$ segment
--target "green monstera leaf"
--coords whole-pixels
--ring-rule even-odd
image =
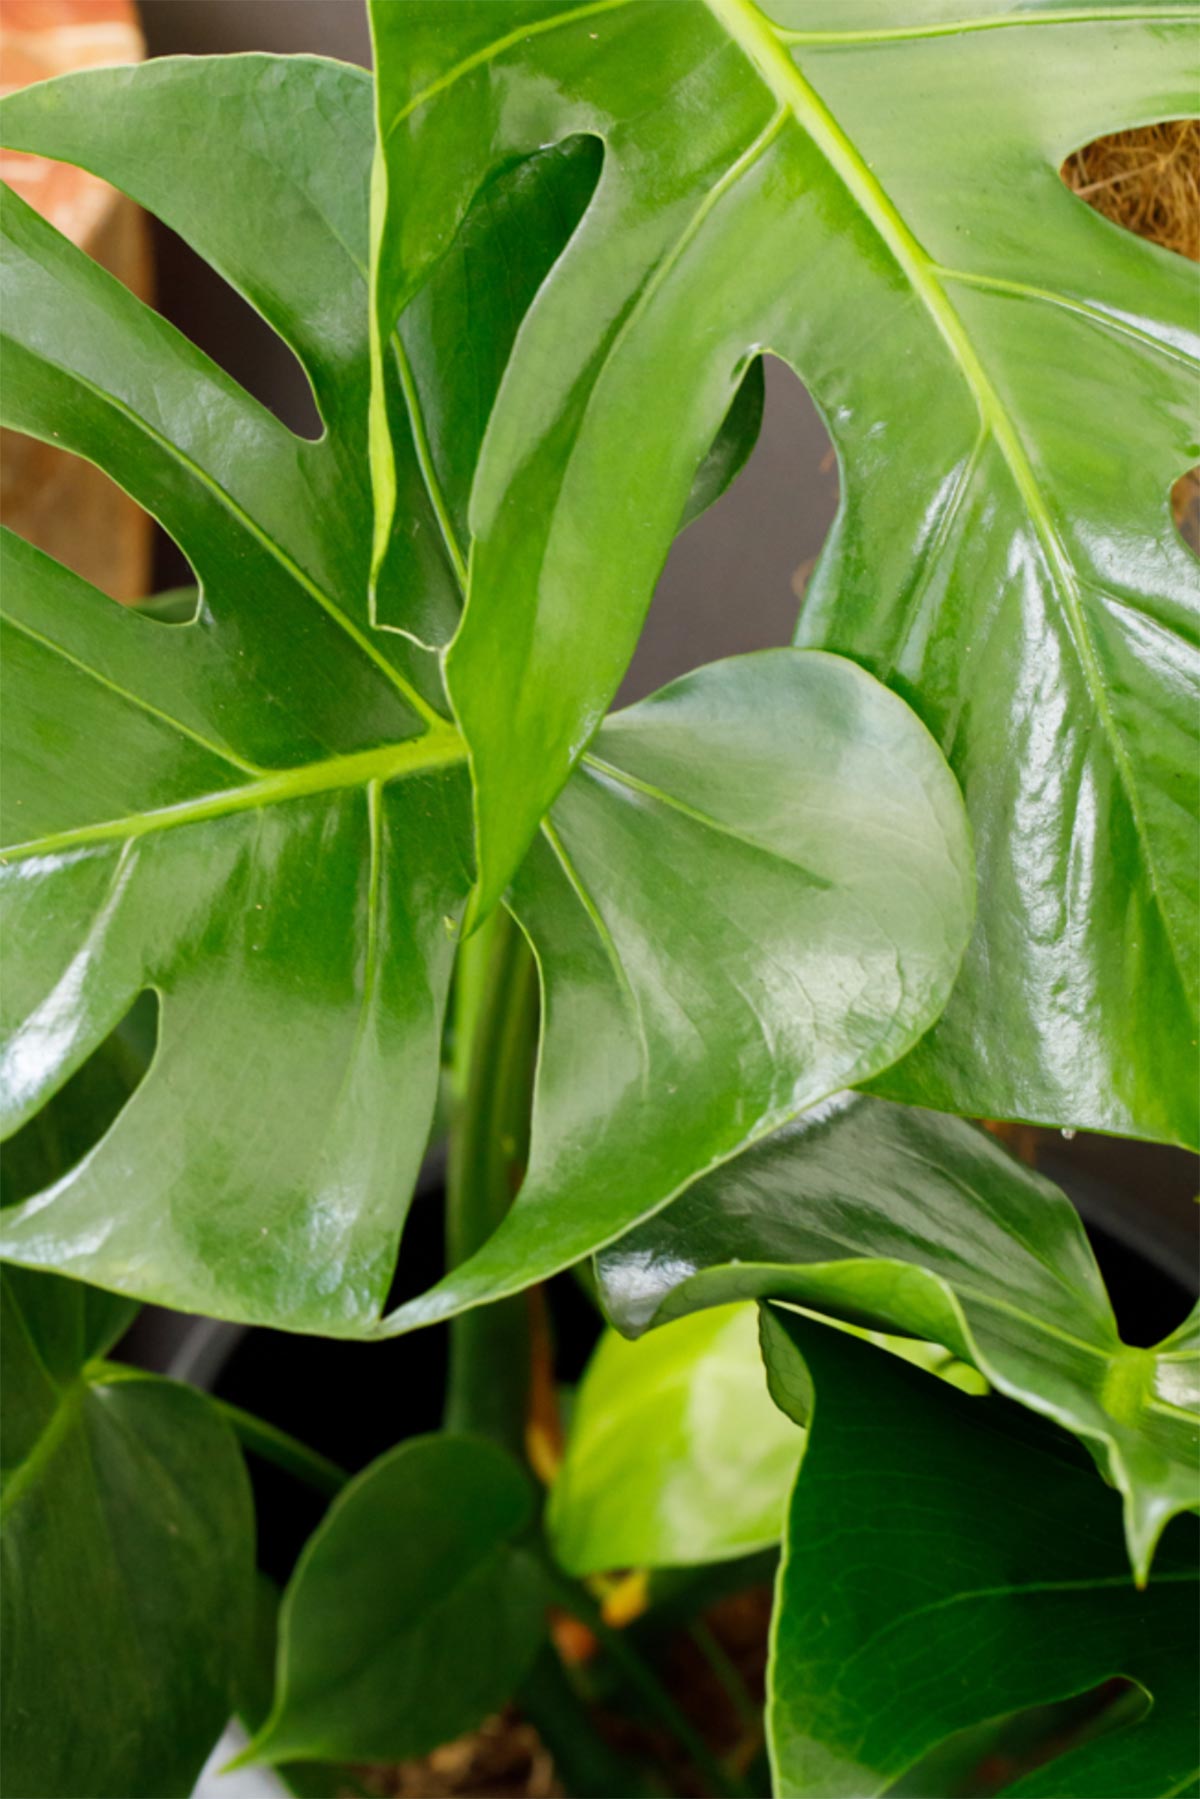
[[[7,928],[23,946],[4,987],[3,1132],[27,1127],[146,987],[160,996],[159,1046],[148,1075],[111,1129],[3,1218],[4,1254],[177,1306],[300,1328],[359,1333],[378,1317],[433,1106],[444,1000],[470,871],[465,748],[443,716],[436,654],[458,617],[461,524],[475,451],[519,316],[595,184],[595,159],[588,141],[532,159],[489,185],[393,347],[387,401],[403,441],[404,529],[368,602],[366,205],[372,134],[370,81],[364,72],[310,58],[240,57],[91,72],[13,95],[2,108],[6,142],[92,168],[164,218],[258,308],[304,364],[326,428],[316,443],[296,438],[166,324],[11,195],[4,206],[4,422],[97,461],[161,520],[189,555],[200,584],[194,598],[132,615],[12,535],[2,537],[6,716],[2,892]],[[694,510],[711,501],[749,453],[762,402],[749,377],[696,484]],[[510,267],[508,236],[522,239],[522,259]]]
[[[535,1511],[532,1487],[512,1457],[485,1439],[445,1435],[411,1440],[374,1462],[344,1490],[306,1546],[287,1589],[280,1610],[275,1695],[270,1714],[240,1760],[274,1762],[296,1760],[391,1761],[422,1754],[474,1727],[512,1696],[545,1634],[545,1579],[534,1557],[518,1545]]]
[[[1125,1568],[1117,1501],[1068,1452],[1069,1442],[992,1398],[968,1398],[838,1332],[772,1309],[764,1319],[763,1349],[780,1408],[808,1419],[806,1446],[790,1509],[773,1628],[767,1722],[776,1793],[783,1799],[859,1799],[881,1793],[937,1745],[970,1726],[1081,1693],[1121,1676],[1141,1689],[1138,1721],[1073,1745],[1052,1739],[1042,1747],[1043,1765],[1002,1789],[1034,1799],[1165,1799],[1200,1791],[1196,1750],[1198,1722],[1197,1527],[1193,1518],[1173,1525],[1148,1588],[1136,1591]]]
[[[4,1708],[2,1788],[7,1796],[88,1794],[89,1799],[163,1799],[187,1795],[229,1716],[251,1629],[254,1526],[249,1486],[236,1442],[204,1396],[171,1382],[147,1377],[125,1378],[122,1370],[97,1362],[128,1320],[129,1305],[74,1282],[11,1268],[2,1274],[4,1444],[0,1536]]]
[[[697,1184],[677,1203],[600,1255],[598,1269],[605,1307],[622,1330],[636,1332],[706,1306],[758,1295],[787,1299],[856,1323],[936,1341],[979,1370],[997,1390],[1079,1435],[1123,1497],[1129,1553],[1142,1579],[1168,1519],[1200,1502],[1200,1353],[1197,1313],[1153,1351],[1123,1344],[1104,1285],[1077,1213],[1062,1193],[965,1121],[844,1094]]]
[[[4,982],[4,1134],[29,1119],[149,986],[160,995],[159,1047],[146,1077],[102,1142],[49,1188],[3,1216],[4,1253],[186,1308],[313,1327],[358,1328],[378,1311],[434,1103],[443,1000],[470,875],[462,856],[468,791],[457,738],[439,714],[437,660],[373,617],[366,600],[371,506],[362,466],[369,380],[363,315],[371,83],[360,71],[312,60],[251,57],[172,62],[90,73],[18,93],[4,107],[6,142],[89,166],[159,214],[247,296],[295,351],[310,377],[326,431],[316,443],[298,439],[157,316],[11,195],[4,205],[4,422],[98,462],[160,520],[188,555],[201,587],[194,621],[179,627],[127,612],[10,534],[2,541],[6,720],[2,889],[7,931],[22,947]],[[385,1107],[388,1135],[363,1125]]]
[[[966,794],[981,861],[983,904],[966,972],[945,1019],[887,1084],[892,1095],[971,1114],[1031,1118],[1191,1142],[1197,1138],[1196,570],[1168,515],[1171,481],[1197,458],[1195,296],[1186,264],[1117,230],[1068,193],[1057,175],[1065,153],[1103,132],[1194,109],[1199,38],[1192,4],[882,4],[872,0],[775,0],[771,18],[750,0],[505,0],[374,1],[380,154],[373,245],[375,336],[381,345],[439,261],[475,191],[504,159],[585,132],[604,146],[596,195],[525,317],[491,415],[471,496],[470,594],[445,672],[475,770],[481,906],[496,902],[555,794],[597,727],[626,665],[695,472],[751,356],[766,347],[797,369],[825,413],[841,457],[846,498],[802,610],[801,642],[851,653],[913,701],[950,757]],[[380,403],[372,446],[382,521],[397,483]]]
[[[487,1243],[431,1291],[394,1312],[383,1328],[401,1331],[521,1289],[580,1258],[666,1203],[694,1178],[834,1090],[898,1059],[940,1013],[953,980],[973,916],[972,860],[960,795],[935,745],[905,705],[847,660],[782,648],[711,665],[610,718],[544,824],[513,887],[511,902],[541,964],[543,1020],[527,1176],[511,1209]]]

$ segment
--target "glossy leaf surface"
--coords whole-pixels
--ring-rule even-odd
[[[802,1445],[799,1431],[770,1401],[765,1382],[754,1307],[743,1305],[703,1311],[631,1344],[610,1330],[599,1341],[574,1402],[564,1459],[551,1495],[547,1520],[555,1553],[564,1567],[578,1575],[635,1567],[683,1566],[730,1559],[776,1543]]]
[[[404,1329],[519,1289],[577,1260],[665,1203],[699,1174],[846,1082],[865,1079],[903,1054],[942,1010],[969,931],[973,900],[970,848],[959,793],[937,749],[908,708],[847,660],[782,648],[708,666],[611,718],[557,804],[515,883],[511,903],[532,942],[543,976],[543,1023],[528,1172],[515,1204],[489,1242],[430,1293],[385,1319],[385,1329]]]
[[[127,1379],[91,1361],[108,1348],[129,1315],[124,1302],[60,1278],[11,1268],[2,1274],[4,1440],[2,1517],[3,1791],[13,1799],[160,1799],[188,1793],[232,1710],[235,1683],[251,1627],[254,1525],[249,1487],[236,1442],[202,1394],[150,1376]]]
[[[1144,1572],[1167,1519],[1200,1501],[1200,1359],[1195,1316],[1153,1351],[1122,1344],[1110,1303],[1077,1214],[1061,1192],[964,1121],[900,1107],[865,1096],[843,1095],[703,1180],[666,1211],[604,1252],[598,1266],[605,1306],[621,1329],[637,1331],[700,1307],[755,1295],[785,1298],[858,1323],[937,1341],[980,1370],[1000,1392],[1078,1434],[1124,1497],[1129,1551],[1136,1570]]]
[[[5,417],[101,463],[167,525],[190,556],[202,586],[180,629],[176,606],[126,613],[17,539],[3,539],[7,719],[3,885],[7,924],[24,949],[5,994],[5,1131],[19,1129],[82,1062],[143,987],[162,999],[161,1043],[149,1078],[99,1147],[4,1221],[3,1251],[14,1260],[67,1270],[169,1304],[300,1328],[358,1332],[377,1316],[433,1105],[443,997],[469,877],[466,781],[461,744],[437,714],[437,666],[412,641],[442,641],[457,618],[461,523],[478,440],[522,309],[586,201],[596,174],[589,140],[533,158],[488,185],[394,346],[387,403],[408,431],[402,482],[406,526],[368,606],[365,249],[371,84],[360,71],[313,59],[243,57],[93,73],[19,94],[2,108],[8,142],[92,167],[166,219],[268,318],[304,362],[328,429],[317,444],[296,439],[177,334],[16,201],[5,209]],[[762,394],[749,380],[695,486],[693,513],[717,495],[752,446]],[[180,132],[181,121],[217,114],[228,128]]]
[[[317,443],[298,440],[166,324],[13,198],[5,205],[5,421],[103,464],[181,543],[201,583],[195,622],[175,628],[123,610],[15,537],[2,544],[6,692],[5,927],[22,947],[5,983],[4,1126],[9,1132],[36,1112],[147,986],[161,997],[160,1046],[146,1079],[97,1149],[46,1191],[4,1216],[3,1252],[184,1308],[314,1328],[353,1330],[378,1313],[433,1106],[443,999],[465,890],[466,780],[457,739],[429,704],[437,669],[405,636],[375,627],[366,602],[370,521],[362,450],[368,388],[364,274],[371,84],[358,70],[309,60],[242,57],[103,71],[28,90],[4,103],[7,141],[86,164],[161,214],[258,307],[303,360],[328,429]]]
[[[580,132],[600,139],[605,159],[592,203],[526,316],[491,416],[471,499],[471,598],[446,668],[452,701],[472,749],[484,904],[497,899],[552,797],[593,734],[626,666],[691,482],[749,357],[765,346],[800,372],[828,420],[842,460],[844,507],[804,603],[802,642],[853,654],[917,704],[963,782],[980,853],[983,902],[970,962],[948,1015],[887,1090],[931,1106],[1196,1140],[1196,566],[1170,523],[1168,488],[1195,458],[1197,353],[1192,273],[1182,261],[1118,231],[1066,191],[1057,170],[1067,152],[1105,131],[1194,110],[1199,37],[1192,5],[998,6],[991,0],[921,9],[776,0],[773,22],[749,0],[394,3],[373,4],[382,164],[374,243],[376,334],[382,339],[436,264],[473,193],[498,161]],[[377,484],[386,517],[389,454],[376,434]]]
[[[1006,1791],[1055,1799],[1161,1799],[1197,1791],[1197,1527],[1194,1518],[1173,1525],[1147,1590],[1136,1591],[1124,1565],[1118,1503],[1069,1452],[1068,1441],[992,1399],[967,1399],[889,1356],[805,1320],[772,1310],[764,1326],[764,1352],[780,1406],[815,1391],[805,1451],[790,1510],[774,1623],[767,1720],[777,1795],[853,1799],[880,1793],[938,1743],[967,1726],[1088,1690],[1121,1675],[1141,1686],[1153,1706],[1139,1722],[1068,1750]]]
[[[416,418],[424,497],[403,483],[397,494],[393,528],[381,545],[382,566],[374,574],[379,597],[398,596],[397,623],[428,643],[444,646],[457,627],[470,541],[469,497],[480,447],[516,333],[539,286],[581,218],[593,194],[602,159],[596,139],[583,135],[529,156],[491,177],[476,195],[446,254],[399,322],[391,347],[406,405],[398,420],[403,442]],[[750,455],[762,420],[764,384],[760,360],[747,373],[711,449],[696,472],[682,522],[689,522],[720,496]],[[436,517],[440,543],[456,580],[453,594],[430,566],[429,506]],[[414,601],[423,611],[419,621],[412,617]]]
[[[153,995],[149,997],[94,1051],[46,1106],[5,1142],[0,1153],[0,1207],[8,1208],[64,1177],[96,1144],[122,1110],[146,1070],[153,1045],[152,1023]],[[130,1318],[136,1313],[136,1304],[125,1301]],[[144,1034],[148,1041],[137,1041]]]
[[[420,1755],[472,1728],[509,1698],[531,1662],[544,1633],[542,1576],[533,1560],[515,1544],[533,1516],[533,1492],[514,1460],[484,1439],[444,1436],[413,1439],[374,1462],[339,1496],[306,1547],[287,1588],[281,1608],[274,1708],[243,1759],[276,1762],[296,1760],[390,1761]]]

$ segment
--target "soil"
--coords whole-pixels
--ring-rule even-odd
[[[367,1769],[362,1776],[366,1792],[379,1799],[452,1799],[459,1795],[489,1795],[496,1799],[565,1799],[565,1790],[555,1777],[553,1760],[533,1728],[511,1708],[486,1722],[477,1731],[437,1750],[423,1760],[404,1763],[393,1769]]]
[[[715,1672],[711,1648],[707,1654],[694,1634],[682,1633],[666,1647],[661,1664],[664,1681],[678,1705],[714,1752],[731,1770],[745,1777],[763,1751],[762,1715],[772,1588],[761,1584],[718,1602],[704,1614],[701,1625],[728,1666],[724,1679]],[[359,1777],[372,1799],[563,1799],[565,1788],[557,1781],[553,1760],[534,1729],[511,1707],[475,1731],[427,1757],[395,1767],[363,1770]],[[620,1713],[600,1710],[595,1716],[599,1732],[631,1762],[654,1769],[674,1799],[703,1799],[705,1786],[673,1739]]]

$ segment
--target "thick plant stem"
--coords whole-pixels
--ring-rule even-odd
[[[534,1075],[538,996],[534,959],[514,919],[501,909],[464,945],[460,960],[455,1016],[454,1097],[447,1190],[447,1267],[458,1267],[486,1241],[511,1206],[526,1160]],[[460,1314],[451,1323],[450,1364],[445,1421],[447,1429],[485,1434],[523,1458],[531,1363],[529,1307],[524,1295]]]

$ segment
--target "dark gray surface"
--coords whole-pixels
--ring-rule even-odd
[[[793,631],[805,574],[818,554],[836,510],[838,486],[830,439],[805,389],[787,366],[768,360],[764,424],[752,459],[731,489],[675,542],[661,577],[635,658],[619,698],[638,698],[687,669],[732,654],[789,642]]]

